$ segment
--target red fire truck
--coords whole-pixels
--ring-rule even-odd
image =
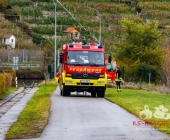
[[[76,42],[78,43],[65,44],[61,46],[60,61],[60,75],[58,81],[59,81],[60,93],[63,96],[70,96],[70,93],[75,91],[79,92],[83,92],[85,91],[90,92],[93,97],[104,97],[106,88],[107,80],[107,75],[106,70],[111,72],[112,68],[111,61],[111,56],[105,55],[105,46],[99,45],[95,43],[91,43],[83,45],[81,42]],[[106,64],[107,61],[107,66]]]

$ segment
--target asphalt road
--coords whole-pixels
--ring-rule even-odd
[[[170,137],[156,130],[152,126],[147,125],[138,118],[134,116],[117,105],[108,101],[103,98],[93,98],[88,95],[83,97],[82,94],[78,96],[72,94],[72,97],[63,97],[59,95],[59,89],[57,88],[55,92],[51,97],[52,102],[51,111],[51,115],[49,119],[49,122],[45,129],[41,135],[41,137],[35,139],[43,140],[41,139],[48,140],[105,140],[123,140],[121,139],[128,140],[170,140]],[[140,121],[140,125],[136,122]]]

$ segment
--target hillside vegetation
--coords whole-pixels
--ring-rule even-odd
[[[99,15],[95,10],[87,8],[90,7],[95,8],[101,14],[102,24],[102,43],[108,47],[108,48],[112,46],[121,40],[122,30],[119,22],[122,18],[134,15],[137,16],[141,16],[145,22],[152,19],[158,20],[160,25],[159,27],[163,33],[169,36],[169,29],[170,19],[169,15],[170,3],[168,2],[158,0],[152,1],[143,1],[135,2],[137,1],[117,0],[106,0],[108,1],[100,0],[91,1],[89,0],[84,1],[78,0],[61,0],[62,7],[58,2],[57,5],[57,26],[58,48],[61,43],[65,42],[63,32],[68,26],[73,26],[79,29],[83,38],[89,39],[89,41],[97,41],[91,36],[94,35],[97,39],[99,35]],[[10,5],[12,6],[11,13],[16,15],[20,15],[20,21],[28,23],[34,33],[34,37],[37,37],[37,39],[33,38],[36,43],[41,43],[40,36],[53,40],[54,31],[54,3],[50,0],[24,0],[26,1],[18,0],[11,0]],[[76,19],[75,21],[69,14],[63,7],[63,6],[68,9],[71,13]],[[80,25],[83,25],[88,31],[84,30],[84,28]]]
[[[6,34],[12,34],[17,38],[16,43],[16,47],[19,48],[32,48],[36,46],[37,45],[33,43],[32,39],[28,34],[23,32],[20,27],[19,28],[15,22],[11,22],[5,19],[2,13],[0,16],[0,35],[1,37]],[[1,45],[0,46],[1,47],[3,46],[2,42],[0,42]]]
[[[99,36],[99,28],[100,14],[101,16],[101,23],[102,31],[101,36],[102,36],[101,40],[102,44],[106,46],[108,52],[115,53],[115,49],[122,40],[122,36],[125,34],[119,21],[125,18],[135,18],[137,17],[142,19],[144,23],[148,23],[151,21],[158,21],[158,29],[161,33],[163,35],[163,39],[160,45],[162,48],[169,47],[170,41],[169,42],[170,30],[170,0],[107,0],[61,0],[56,3],[57,15],[57,47],[59,48],[61,44],[71,42],[75,40],[68,40],[62,32],[68,27],[76,27],[80,31],[81,35],[80,41],[85,38],[88,42],[97,41]],[[2,12],[5,14],[5,18],[12,21],[21,27],[22,31],[28,34],[32,38],[34,43],[41,48],[45,48],[44,51],[48,49],[48,53],[44,54],[45,56],[52,52],[54,44],[54,4],[52,0],[9,0],[9,6]],[[48,62],[52,61],[53,55],[52,53],[50,60],[48,58]],[[166,65],[169,65],[168,61]],[[159,68],[155,68],[157,69],[162,70]]]

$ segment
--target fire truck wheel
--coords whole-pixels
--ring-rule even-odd
[[[100,97],[102,97],[102,99],[105,95],[105,90],[104,90],[100,92]]]
[[[91,96],[94,97],[96,97],[96,93],[95,92],[91,92]]]
[[[63,96],[67,96],[68,90],[66,90],[64,84],[63,87],[62,92]]]
[[[71,94],[71,93],[68,89],[67,91],[67,96],[70,96]]]
[[[97,94],[97,97],[99,97],[103,98],[105,94],[105,90],[101,90],[103,91],[99,91]]]

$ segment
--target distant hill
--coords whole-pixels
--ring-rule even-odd
[[[88,0],[61,0],[57,4],[57,43],[58,47],[62,44],[73,40],[68,40],[64,38],[63,30],[64,30],[68,27],[75,27],[79,29],[81,33],[81,39],[85,38],[89,41],[97,41],[93,38],[93,34],[98,40],[99,36],[99,20],[101,14],[101,20],[102,34],[101,32],[102,40],[102,44],[107,46],[108,51],[113,51],[112,47],[118,42],[120,42],[123,32],[119,22],[122,18],[132,16],[139,16],[143,18],[144,22],[148,22],[150,20],[158,20],[160,25],[159,24],[159,29],[165,34],[167,39],[169,37],[170,29],[170,1],[154,0],[147,1],[125,0],[94,0],[96,1]],[[12,9],[9,9],[7,13],[10,13],[18,16],[14,21],[18,20],[23,23],[29,24],[29,28],[31,28],[31,36],[34,42],[38,44],[42,42],[43,38],[45,38],[51,42],[53,42],[54,34],[54,3],[50,0],[9,0]],[[69,11],[72,16],[67,12]],[[65,8],[68,10],[66,12]],[[98,11],[100,14],[99,16]]]

